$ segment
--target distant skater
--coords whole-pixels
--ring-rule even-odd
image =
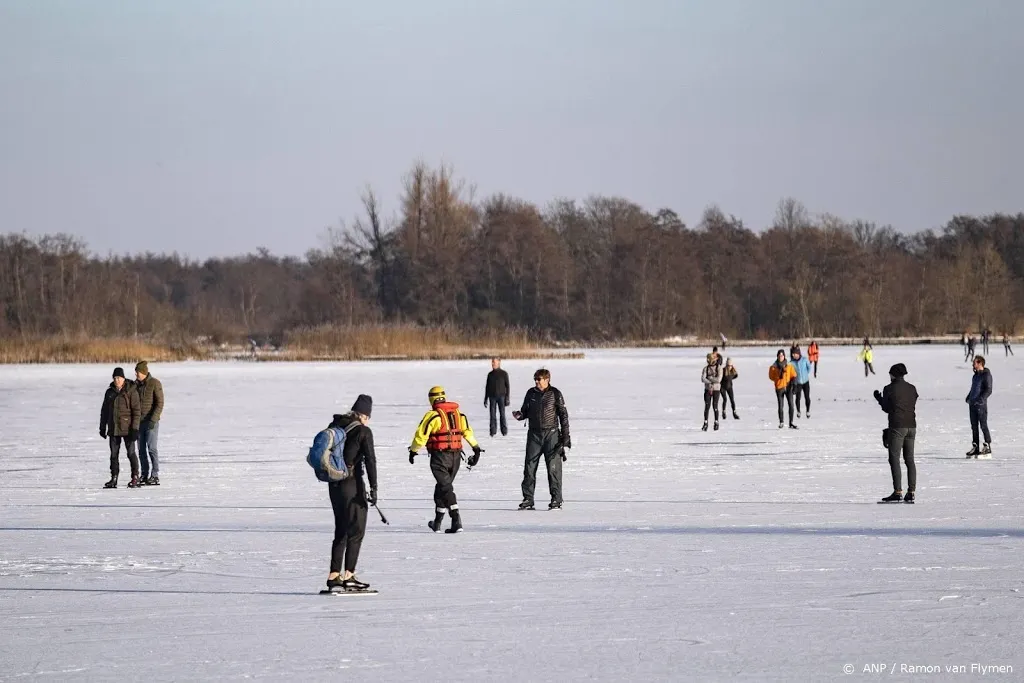
[[[816,378],[817,374],[820,351],[819,352],[819,347],[816,341],[813,340],[808,347],[808,358],[813,366],[813,377]]]
[[[726,359],[721,382],[722,410],[722,415],[723,419],[727,418],[729,405],[731,402],[732,415],[735,420],[739,419],[736,409],[736,405],[733,390],[733,383],[738,377],[738,372],[730,359]]]
[[[858,356],[858,357],[864,364],[865,378],[870,374],[876,374],[873,368],[873,348],[870,343],[869,339],[865,338],[863,347]]]
[[[723,371],[722,365],[718,362],[720,358],[714,353],[709,353],[706,358],[707,364],[702,371],[701,380],[704,387],[704,418],[702,431],[707,431],[709,410],[713,405],[714,415],[714,431],[719,430],[719,398],[721,394]]]
[[[1014,355],[1008,338],[1008,334],[1004,333],[1002,341],[1004,349],[1004,356]]]

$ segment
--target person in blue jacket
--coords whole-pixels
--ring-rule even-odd
[[[992,459],[991,438],[987,421],[988,415],[987,402],[992,392],[993,387],[991,371],[986,368],[985,358],[978,354],[973,361],[974,374],[972,378],[971,388],[966,400],[969,405],[969,411],[973,442],[971,450],[967,452],[967,458],[984,459]],[[979,427],[984,440],[983,447],[979,449]]]
[[[811,405],[810,392],[810,380],[813,369],[811,362],[803,356],[798,346],[791,347],[791,363],[795,368],[797,377],[795,381],[791,382],[790,387],[795,396],[796,412],[797,418],[801,417],[800,397],[803,396],[805,404],[804,414],[810,419],[810,409]]]

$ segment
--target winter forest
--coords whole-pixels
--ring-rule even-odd
[[[728,207],[708,206],[697,225],[687,225],[668,207],[651,213],[625,198],[594,196],[582,201],[557,199],[544,206],[499,194],[482,199],[449,168],[416,163],[405,176],[402,195],[394,206],[368,188],[361,194],[362,214],[326,232],[323,245],[300,258],[275,256],[263,249],[247,255],[198,261],[167,254],[95,255],[71,232],[34,238],[14,232],[0,236],[0,337],[81,336],[208,336],[214,339],[277,338],[296,328],[398,323],[457,326],[477,330],[518,328],[537,340],[568,340],[594,343],[652,339],[681,334],[743,338],[893,336],[950,333],[987,326],[997,333],[1015,331],[1018,306],[1024,299],[1024,215],[954,216],[940,231],[900,232],[892,227],[824,214],[812,215],[797,199],[781,199],[769,226],[747,226],[728,213]]]

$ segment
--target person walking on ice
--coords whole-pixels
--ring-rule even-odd
[[[810,416],[810,409],[811,405],[810,392],[810,378],[812,370],[810,361],[802,355],[799,347],[794,347],[791,351],[791,363],[796,372],[796,377],[790,385],[794,395],[794,400],[797,418],[801,417],[801,408],[800,404],[801,396],[803,396],[805,403],[805,409],[804,413],[809,420]]]
[[[704,417],[702,431],[707,431],[709,411],[712,406],[714,411],[714,431],[719,430],[719,398],[721,394],[721,384],[723,376],[723,367],[719,362],[720,357],[713,353],[708,353],[706,359],[707,364],[702,371],[701,380],[704,387]]]
[[[733,419],[738,420],[739,417],[737,413],[733,389],[733,381],[738,378],[738,373],[731,360],[727,358],[723,372],[721,385],[722,407],[722,416],[724,420],[727,416],[730,402],[731,406]]]
[[[328,485],[335,525],[327,583],[328,591],[339,589],[346,591],[369,591],[369,584],[358,579],[355,573],[366,529],[368,505],[376,505],[378,484],[375,451],[372,431],[368,425],[372,410],[372,396],[360,394],[349,412],[342,414],[335,414],[327,430],[341,430],[344,434],[342,453],[346,468],[352,475],[339,481],[331,481]],[[363,478],[364,471],[369,482],[369,493]]]
[[[416,429],[409,450],[409,462],[413,465],[419,449],[425,446],[430,456],[430,468],[436,482],[434,493],[435,515],[433,521],[428,522],[428,527],[436,533],[442,531],[442,524],[446,511],[451,515],[451,525],[445,533],[457,533],[463,530],[460,511],[454,488],[454,480],[458,472],[463,455],[463,440],[474,450],[467,463],[470,468],[476,466],[483,451],[477,442],[467,418],[459,409],[459,404],[447,401],[445,389],[440,386],[433,386],[427,394],[431,409],[425,413]]]
[[[796,377],[796,371],[792,364],[787,361],[784,349],[779,349],[777,353],[777,359],[770,367],[768,373],[769,378],[774,384],[778,406],[779,428],[781,429],[785,427],[783,408],[784,401],[788,402],[788,408],[789,428],[798,429],[794,422],[794,407],[793,396],[788,386]]]
[[[1005,332],[1003,335],[1002,341],[1004,348],[1004,357],[1014,355],[1009,341],[1008,335]]]
[[[813,339],[808,348],[808,358],[813,366],[813,377],[816,378],[820,353],[819,345]]]
[[[863,347],[858,355],[858,359],[864,363],[865,378],[870,374],[876,374],[873,368],[873,348],[869,340],[865,337]]]
[[[992,459],[991,436],[989,431],[987,419],[988,415],[987,402],[993,388],[991,372],[985,366],[986,361],[983,356],[979,355],[974,358],[973,365],[974,374],[972,378],[971,388],[966,400],[969,405],[969,412],[972,435],[972,449],[966,453],[967,458],[984,459]],[[983,446],[979,450],[979,427],[984,440]]]
[[[903,380],[908,371],[903,363],[897,363],[890,368],[890,384],[886,386],[882,393],[875,389],[873,396],[884,412],[888,413],[888,427],[885,431],[884,444],[888,450],[890,467],[893,485],[893,493],[878,502],[885,503],[915,503],[916,477],[916,466],[914,460],[914,451],[916,435],[916,403],[919,397],[915,386]],[[905,497],[902,488],[900,459],[901,453],[906,464],[908,488]]]
[[[526,393],[521,409],[513,412],[513,417],[519,421],[527,420],[529,427],[527,439],[523,481],[521,486],[523,499],[519,506],[519,510],[534,510],[534,495],[536,483],[536,474],[541,456],[545,459],[550,497],[549,510],[561,509],[563,503],[562,492],[562,463],[568,459],[564,451],[571,448],[568,413],[562,392],[550,385],[550,372],[542,367],[534,373],[535,386]]]

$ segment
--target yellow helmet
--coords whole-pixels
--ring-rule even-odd
[[[445,389],[441,386],[434,386],[430,389],[428,394],[431,405],[438,402],[442,402],[446,401]]]

